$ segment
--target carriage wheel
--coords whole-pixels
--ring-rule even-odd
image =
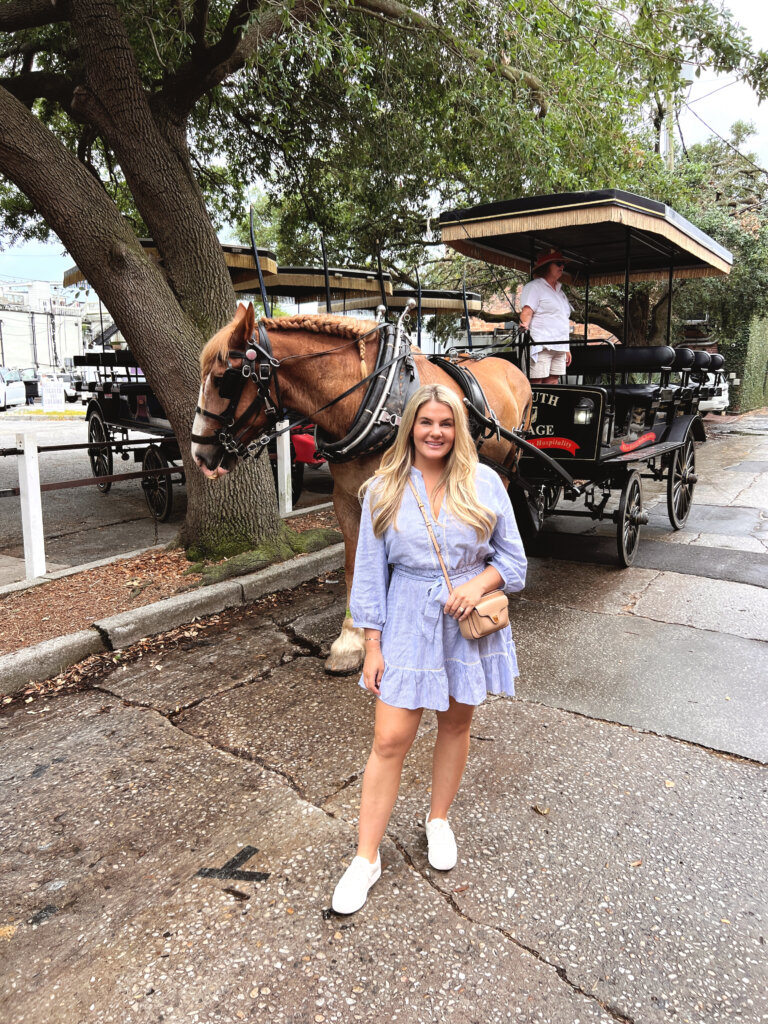
[[[643,513],[641,481],[637,471],[633,471],[628,477],[622,491],[617,516],[617,546],[620,564],[624,567],[630,566],[634,560],[639,546],[640,528],[648,519],[647,513]]]
[[[695,451],[693,439],[689,436],[682,447],[673,453],[669,468],[667,480],[667,506],[670,523],[675,530],[679,530],[685,525],[691,509],[694,489],[697,478],[695,470]]]
[[[170,476],[165,474],[159,474],[155,476],[142,478],[142,485],[146,502],[152,516],[159,522],[165,522],[171,514],[172,508],[172,488]],[[150,445],[143,456],[142,470],[156,470],[166,468],[169,464],[159,447],[155,445]]]
[[[304,472],[304,463],[295,461],[292,465],[291,475],[292,483],[292,504],[295,506],[299,499],[303,490]]]
[[[111,476],[113,472],[113,456],[111,448],[99,448],[87,449],[93,475],[97,477],[104,476]],[[101,414],[98,410],[94,410],[88,418],[88,441],[94,443],[107,442],[111,440],[108,429]],[[111,489],[112,483],[108,481],[95,484],[99,491],[105,494]]]

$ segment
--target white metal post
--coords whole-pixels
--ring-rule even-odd
[[[284,516],[292,511],[292,493],[291,470],[290,439],[289,424],[287,420],[281,420],[276,425],[276,429],[286,431],[277,435],[276,441],[277,463],[277,483],[278,505],[279,515]]]
[[[24,453],[17,457],[22,518],[25,564],[27,580],[46,574],[46,565],[37,444],[36,431],[25,431],[16,435],[16,444]]]

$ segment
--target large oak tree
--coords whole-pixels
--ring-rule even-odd
[[[112,314],[165,406],[185,456],[198,385],[197,358],[204,341],[233,315],[235,298],[215,232],[223,219],[236,220],[246,187],[258,176],[283,205],[282,227],[305,239],[312,223],[327,232],[337,261],[381,253],[405,263],[431,203],[474,201],[527,192],[615,184],[614,173],[638,161],[637,114],[650,83],[674,87],[682,59],[694,55],[756,81],[766,67],[709,0],[621,0],[611,6],[594,0],[463,0],[404,3],[392,0],[4,0],[0,4],[0,191],[6,229],[21,235],[50,230],[60,238]],[[211,486],[187,463],[188,513],[182,539],[202,550],[269,539],[279,532],[271,478],[265,467],[245,466]],[[143,234],[154,238],[163,269],[147,257],[137,239]]]

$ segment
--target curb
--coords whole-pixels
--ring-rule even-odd
[[[339,544],[274,565],[236,580],[222,582],[195,592],[183,594],[96,621],[90,629],[45,641],[31,647],[0,656],[0,678],[3,696],[17,697],[30,683],[43,681],[67,669],[89,655],[119,650],[145,637],[155,635],[229,608],[251,603],[267,594],[293,589],[299,584],[344,566],[344,543]]]

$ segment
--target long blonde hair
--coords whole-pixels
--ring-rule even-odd
[[[468,428],[466,411],[453,391],[441,384],[428,384],[420,387],[406,405],[394,444],[385,454],[376,473],[359,488],[361,502],[368,487],[373,486],[371,509],[374,533],[379,538],[391,524],[397,530],[397,517],[413,464],[414,448],[412,437],[413,426],[420,408],[431,400],[448,406],[453,414],[455,429],[454,443],[436,489],[445,486],[445,500],[448,511],[457,519],[473,528],[479,541],[489,538],[495,526],[496,516],[492,510],[480,504],[475,483],[475,471],[478,461],[477,453]]]

